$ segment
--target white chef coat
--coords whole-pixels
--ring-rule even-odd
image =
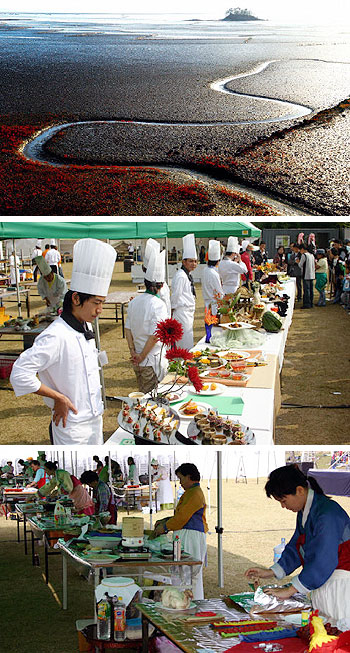
[[[51,308],[59,305],[67,291],[67,285],[64,279],[59,275],[55,274],[55,278],[51,284],[42,276],[40,278],[37,284],[37,289],[39,294],[43,299],[48,298]]]
[[[184,333],[181,340],[176,343],[177,347],[181,347],[189,349],[193,348],[193,326],[195,310],[195,297],[192,292],[191,285],[187,275],[183,269],[178,269],[173,277],[171,289],[172,290],[171,299],[172,317],[182,324]]]
[[[153,480],[157,482],[158,488],[157,497],[157,501],[162,510],[162,506],[168,504],[174,504],[174,499],[173,490],[169,478],[168,469],[164,466],[158,466],[155,476]]]
[[[218,306],[214,295],[222,298],[224,294],[221,283],[220,276],[217,269],[215,267],[207,265],[203,271],[202,280],[202,291],[205,307],[208,308],[211,306],[211,311],[212,315],[216,315]]]
[[[11,286],[17,285],[16,284],[16,280],[15,263],[15,259],[14,255],[9,256],[10,270],[10,282]],[[16,265],[18,271],[19,269],[20,263],[20,259],[16,254]],[[19,273],[18,275],[18,280],[19,278]]]
[[[31,259],[33,260],[37,257],[42,256],[42,249],[37,249],[39,248],[35,247],[31,255]]]
[[[45,260],[50,266],[54,265],[58,267],[59,262],[61,258],[59,251],[55,249],[49,249],[46,254],[45,256]]]
[[[98,353],[94,339],[86,340],[84,334],[74,330],[60,316],[40,334],[36,337],[33,346],[22,353],[15,363],[11,372],[10,381],[17,397],[36,392],[40,387],[42,383],[68,397],[78,411],[77,415],[69,411],[65,428],[60,430],[65,434],[65,444],[103,444],[103,439],[98,433],[94,439],[90,433],[84,433],[76,427],[102,415],[103,409],[98,362]],[[53,410],[54,404],[54,399],[43,397],[45,404]]]
[[[159,292],[159,296],[165,304],[166,305],[167,313],[167,317],[170,318],[171,316],[171,307],[170,294],[170,290],[168,284],[164,282],[162,287]]]
[[[127,317],[125,325],[132,333],[136,353],[140,354],[150,336],[154,336],[158,321],[159,322],[167,319],[167,310],[164,302],[157,296],[146,292],[136,296],[129,304]],[[140,364],[141,367],[146,366],[151,366],[156,374],[160,382],[165,375],[167,370],[167,363],[164,347],[161,357],[162,343],[157,342],[153,348],[146,357]]]
[[[240,276],[247,273],[247,268],[244,262],[239,263],[230,259],[225,257],[219,264],[218,271],[222,281],[223,290],[224,294],[230,294],[236,291],[240,284]]]

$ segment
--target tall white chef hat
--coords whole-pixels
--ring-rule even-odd
[[[38,256],[34,259],[42,275],[45,276],[49,275],[52,271],[52,269],[43,256]]]
[[[145,279],[151,282],[162,283],[165,281],[165,260],[166,250],[164,250],[160,253],[152,250],[150,258],[145,275]]]
[[[160,251],[160,243],[152,238],[149,238],[146,243],[144,255],[143,260],[143,264],[145,268],[147,268],[149,263],[152,251],[155,250],[158,254]]]
[[[183,254],[182,258],[185,259],[189,258],[190,259],[197,259],[197,253],[195,243],[195,238],[194,234],[187,234],[187,235],[183,237]]]
[[[250,249],[254,249],[254,247],[250,242],[249,240],[243,240],[241,246],[243,251],[246,251],[249,245],[252,248]]]
[[[73,266],[70,289],[74,291],[106,297],[107,296],[110,283],[116,258],[116,252],[112,246],[99,240],[91,238],[85,238],[76,242],[73,249]]]
[[[209,240],[208,253],[208,259],[211,261],[218,261],[221,257],[221,253],[220,242],[215,240]]]
[[[51,239],[50,241],[50,245],[52,246],[56,246],[56,241],[55,239]]]
[[[36,243],[36,247],[41,249],[42,245],[42,241],[41,240],[37,240]]]
[[[239,253],[239,245],[238,238],[233,236],[229,236],[227,244],[227,251],[230,252]]]

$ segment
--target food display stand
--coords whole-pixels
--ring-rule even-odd
[[[68,607],[68,563],[87,575],[92,582],[95,590],[101,579],[106,577],[108,570],[108,575],[125,576],[137,576],[136,582],[142,590],[144,572],[152,573],[156,573],[159,578],[170,573],[175,576],[181,586],[192,587],[192,572],[193,568],[202,564],[202,562],[188,555],[177,561],[152,553],[150,558],[141,560],[137,559],[108,561],[108,563],[94,562],[85,560],[70,548],[68,544],[61,539],[57,542],[57,546],[62,553],[63,600],[62,605],[65,611]],[[145,587],[148,591],[152,589],[150,586]],[[93,596],[94,610],[95,608],[95,599]]]

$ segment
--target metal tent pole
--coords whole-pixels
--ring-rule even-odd
[[[15,274],[16,290],[17,300],[18,316],[20,317],[22,316],[21,307],[20,295],[19,286],[19,271],[17,265],[17,257],[16,250],[15,239],[13,239],[13,252],[14,260]]]
[[[152,498],[152,481],[151,460],[151,453],[152,452],[148,451],[148,471],[149,491],[149,507],[150,513],[149,511],[150,519],[150,528],[152,531],[153,525],[153,521],[152,517],[153,513]]]
[[[218,586],[222,589],[224,586],[223,558],[222,536],[223,534],[222,517],[222,452],[217,450],[217,519],[217,523],[216,530],[218,537]]]
[[[168,257],[168,238],[169,237],[165,236],[165,247],[166,251],[165,262],[165,267],[166,281],[169,286],[169,276]]]

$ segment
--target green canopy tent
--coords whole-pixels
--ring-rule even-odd
[[[41,236],[70,239],[76,239],[87,237],[118,240],[125,239],[135,239],[181,237],[188,233],[194,233],[196,237],[226,237],[230,236],[259,238],[262,231],[251,223],[243,221],[238,222],[230,221],[206,221],[193,219],[187,222],[167,221],[150,222],[136,221],[84,222],[56,222],[52,221],[46,222],[40,221],[0,222],[0,239],[37,238]]]

